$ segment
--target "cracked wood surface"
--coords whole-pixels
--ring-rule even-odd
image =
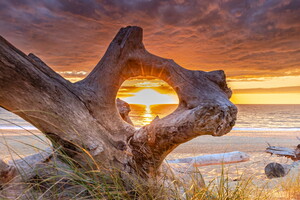
[[[61,146],[66,149],[66,153],[77,161],[79,165],[84,166],[91,158],[86,153],[90,155],[97,165],[109,168],[113,167],[129,173],[138,174],[144,177],[155,176],[157,171],[163,160],[171,151],[179,145],[201,135],[221,136],[229,132],[234,125],[236,119],[237,109],[229,100],[232,92],[227,86],[224,72],[220,70],[209,72],[188,70],[178,65],[172,60],[159,57],[148,52],[142,42],[143,30],[139,27],[127,27],[121,29],[110,44],[105,54],[89,75],[81,81],[74,83],[69,82],[55,72],[36,56],[32,54],[26,55],[9,43],[4,38],[0,37],[0,106],[16,114],[31,123],[52,140],[55,146]],[[161,119],[157,118],[150,124],[136,130],[129,121],[125,122],[118,110],[116,103],[116,95],[122,83],[126,80],[137,76],[153,76],[163,80],[173,87],[179,98],[178,108],[171,114]]]

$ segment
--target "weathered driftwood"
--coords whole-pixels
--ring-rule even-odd
[[[12,160],[8,162],[8,165],[12,168],[14,168],[17,173],[15,173],[15,176],[19,175],[23,177],[21,178],[26,181],[27,180],[28,180],[34,176],[37,165],[46,161],[52,157],[53,155],[52,149],[50,148],[48,148],[43,151],[36,154],[32,155],[22,158],[16,160]]]
[[[298,145],[295,149],[285,148],[287,147],[282,147],[270,146],[266,148],[266,152],[271,154],[272,156],[273,154],[275,155],[289,158],[293,160],[294,162],[291,164],[270,163],[265,167],[265,173],[267,177],[271,179],[272,178],[284,177],[285,176],[289,173],[292,168],[299,165],[300,155],[300,145]]]
[[[300,145],[298,145],[295,149],[285,148],[287,147],[282,147],[270,146],[266,148],[266,152],[271,154],[272,155],[283,156],[292,159],[294,161],[300,160]]]
[[[18,176],[22,176],[22,180],[26,181],[33,177],[35,173],[35,171],[37,167],[36,166],[51,158],[52,155],[53,157],[53,153],[50,148],[46,148],[45,151],[32,155],[22,158],[15,160],[11,160],[7,163],[0,159],[0,186],[1,186],[9,182],[13,179]]]
[[[0,160],[0,186],[1,186],[6,183],[12,180],[17,174],[15,167],[11,166],[12,165],[9,165],[2,160]]]
[[[269,179],[283,177],[287,175],[290,170],[291,166],[287,164],[283,164],[272,162],[273,163],[269,163],[265,168],[265,173],[266,175]]]
[[[297,158],[296,157],[295,150],[289,148],[283,147],[270,146],[266,148],[266,152],[271,154],[272,155],[282,156],[293,159],[293,160]]]
[[[269,163],[265,168],[265,172],[266,176],[270,179],[274,178],[278,178],[283,177],[290,173],[290,171],[294,168],[299,167],[299,161],[296,161],[291,164],[283,164],[272,162],[274,163]]]
[[[249,155],[243,152],[235,151],[233,152],[223,153],[219,154],[215,154],[205,155],[193,157],[183,158],[171,160],[167,160],[167,163],[186,163],[193,164],[194,166],[198,166],[217,165],[226,164],[237,163],[242,162],[249,161],[250,157]]]
[[[32,54],[26,55],[0,36],[0,106],[18,115],[32,124],[53,141],[54,147],[61,147],[67,155],[76,160],[81,167],[90,166],[90,161],[95,162],[94,167],[116,168],[122,172],[140,176],[146,178],[155,175],[165,157],[178,145],[201,135],[221,136],[229,132],[235,123],[237,111],[236,107],[229,101],[231,90],[227,87],[224,72],[220,71],[205,72],[188,70],[181,67],[172,60],[161,58],[147,52],[142,42],[142,29],[138,27],[127,27],[121,29],[110,44],[104,56],[89,75],[84,79],[76,83],[69,82],[55,72],[36,56]],[[179,98],[179,106],[173,113],[161,119],[157,119],[150,124],[137,130],[130,124],[124,121],[118,112],[115,99],[119,88],[125,80],[137,76],[153,76],[165,81],[176,90]]]
[[[129,112],[131,111],[130,107],[128,103],[118,98],[117,97],[116,102],[119,113],[121,116],[123,120],[132,125],[133,125],[133,123],[130,118],[129,116]]]
[[[51,148],[46,149],[46,150],[39,153],[16,160],[12,160],[8,162],[8,164],[0,160],[0,171],[5,173],[1,173],[1,180],[0,184],[1,188],[0,193],[0,198],[9,199],[35,199],[45,197],[50,197],[44,199],[52,199],[56,194],[56,199],[58,196],[63,199],[70,199],[71,197],[80,193],[85,195],[84,191],[87,189],[77,184],[78,185],[71,184],[69,178],[70,174],[75,174],[75,171],[66,164],[59,159],[53,152]],[[46,189],[53,187],[54,184],[57,189],[55,190],[55,194],[50,193],[53,191]],[[37,190],[34,190],[34,186],[37,181],[41,182]]]

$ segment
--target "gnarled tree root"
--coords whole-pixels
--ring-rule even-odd
[[[209,72],[188,70],[176,64],[173,60],[161,58],[150,53],[146,50],[142,42],[143,32],[141,28],[132,26],[121,29],[110,44],[104,56],[89,75],[81,81],[74,83],[69,82],[55,72],[36,56],[32,54],[26,55],[0,36],[0,106],[18,115],[32,124],[53,141],[55,147],[62,147],[65,153],[77,162],[78,166],[89,166],[95,170],[99,166],[110,169],[115,168],[132,175],[145,178],[154,177],[158,174],[158,170],[165,157],[175,148],[179,145],[201,135],[221,136],[229,132],[234,125],[236,119],[237,109],[229,100],[232,92],[227,86],[224,72],[220,70]],[[130,121],[119,114],[115,99],[120,86],[125,80],[137,76],[153,76],[163,80],[173,87],[179,98],[178,108],[171,114],[161,119],[156,119],[152,123],[137,130],[131,125]]]

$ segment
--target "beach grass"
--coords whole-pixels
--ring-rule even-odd
[[[255,176],[241,175],[233,181],[229,175],[227,169],[224,165],[215,166],[221,168],[221,174],[205,184],[205,182],[199,168],[195,168],[193,172],[184,177],[184,178],[170,170],[167,171],[157,178],[146,182],[142,179],[135,177],[131,177],[130,182],[131,187],[129,189],[124,182],[120,175],[130,177],[131,175],[117,170],[109,169],[111,170],[103,169],[89,170],[79,167],[74,160],[62,152],[57,152],[66,165],[59,163],[56,165],[43,166],[43,169],[49,167],[53,173],[56,169],[57,173],[46,178],[40,179],[36,177],[31,182],[26,184],[24,190],[31,199],[111,199],[109,200],[134,199],[145,200],[152,199],[163,200],[167,199],[206,200],[244,200],[289,199],[298,199],[300,192],[300,176],[295,177],[289,181],[281,182],[278,186],[270,188],[267,181],[259,185],[255,184]],[[95,165],[95,162],[89,165]]]
[[[19,195],[29,195],[31,199],[118,199],[133,199],[146,200],[150,199],[165,200],[173,199],[200,200],[238,200],[242,199],[249,200],[255,200],[278,199],[282,200],[295,199],[299,199],[300,195],[300,178],[299,173],[289,179],[283,179],[275,184],[267,180],[257,182],[255,174],[239,173],[238,168],[234,179],[232,176],[232,170],[225,165],[213,166],[217,169],[220,169],[220,173],[216,174],[215,177],[208,181],[204,179],[201,173],[202,168],[195,168],[192,173],[182,175],[171,169],[173,167],[167,166],[170,169],[165,171],[160,176],[147,182],[137,177],[133,177],[129,174],[112,169],[102,169],[98,166],[94,170],[81,168],[76,163],[76,161],[69,157],[63,152],[58,151],[60,160],[63,160],[67,165],[53,162],[48,166],[43,166],[43,169],[48,168],[51,172],[56,171],[56,173],[50,174],[42,179],[36,176],[22,188],[24,192]],[[10,138],[5,138],[8,136],[4,135],[2,137],[3,143],[10,153],[13,159],[21,158],[24,156],[19,154],[9,142]],[[45,146],[51,147],[49,141],[46,141],[34,132],[32,132],[32,137],[41,142]],[[29,142],[23,140],[18,141],[26,146],[42,152],[43,148],[33,145]],[[126,176],[130,181],[125,185],[122,177]],[[91,166],[97,165],[91,157],[89,161]],[[83,148],[82,151],[87,152]],[[91,156],[87,153],[87,157]],[[12,140],[19,140],[14,138]]]

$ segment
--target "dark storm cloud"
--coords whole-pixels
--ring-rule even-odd
[[[300,0],[262,0],[252,1],[230,0],[218,1],[174,0],[62,0],[11,0],[0,2],[0,34],[6,38],[16,46],[27,53],[32,52],[38,55],[57,71],[90,71],[102,56],[110,42],[120,27],[131,25],[137,25],[144,28],[144,42],[147,48],[155,54],[165,57],[172,58],[181,65],[187,68],[205,70],[224,69],[228,75],[234,77],[296,75],[300,73]]]

